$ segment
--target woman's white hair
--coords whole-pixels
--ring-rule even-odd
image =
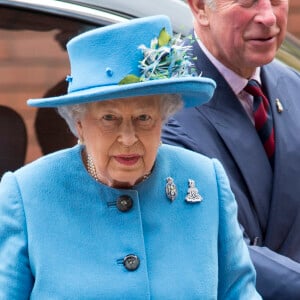
[[[76,123],[83,117],[87,110],[89,103],[84,103],[80,104],[62,106],[58,107],[58,111],[60,115],[64,118],[73,134],[78,138],[76,127]],[[164,94],[160,96],[160,110],[163,122],[165,121],[171,116],[181,109],[183,106],[183,102],[181,96],[177,94]]]

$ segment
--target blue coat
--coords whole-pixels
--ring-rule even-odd
[[[261,299],[255,290],[255,273],[237,221],[237,207],[226,176],[219,162],[180,148],[161,145],[153,172],[149,178],[132,189],[124,190],[110,188],[95,181],[87,172],[82,163],[80,146],[75,147],[46,156],[22,168],[14,173],[5,173],[0,186],[0,299],[49,299],[181,299]],[[203,200],[196,203],[185,202],[189,179],[193,179]],[[120,195],[130,196],[134,202],[130,211],[122,212],[117,207],[116,201]],[[140,259],[140,265],[136,270],[130,271],[125,268],[122,260],[129,254],[134,254]],[[167,177],[172,177],[179,193],[173,202],[168,199],[165,188]]]
[[[204,54],[197,43],[193,43],[193,56],[197,56],[196,67],[205,76],[213,78],[218,84],[214,95],[210,102],[200,107],[182,110],[168,123],[163,132],[163,142],[179,145],[189,149],[220,160],[227,174],[238,204],[239,210],[238,218],[240,223],[244,228],[250,247],[250,253],[257,271],[257,287],[264,299],[279,300],[286,299],[293,300],[300,299],[300,154],[300,77],[299,73],[275,61],[261,68],[262,82],[271,101],[275,130],[275,168],[273,173],[255,129],[233,91],[222,76]],[[278,112],[276,105],[277,97],[283,105],[283,112]]]

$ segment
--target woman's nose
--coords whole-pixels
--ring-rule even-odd
[[[123,144],[123,145],[128,147],[129,146],[133,145],[137,140],[136,131],[133,123],[132,120],[127,120],[129,121],[123,121],[120,127],[119,126],[120,131],[119,132],[118,141]]]

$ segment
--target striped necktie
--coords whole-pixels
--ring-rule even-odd
[[[271,164],[273,164],[273,160],[275,149],[274,129],[273,125],[272,114],[269,102],[267,98],[264,94],[258,82],[252,79],[247,82],[248,83],[244,90],[253,96],[253,113],[254,117],[255,127],[261,140]]]

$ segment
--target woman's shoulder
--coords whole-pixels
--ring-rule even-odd
[[[187,149],[177,146],[171,145],[167,145],[163,144],[160,148],[158,154],[157,161],[162,168],[166,171],[173,173],[179,173],[184,174],[188,174],[195,177],[205,177],[216,178],[216,172],[218,172],[218,166],[219,164],[217,160]]]

